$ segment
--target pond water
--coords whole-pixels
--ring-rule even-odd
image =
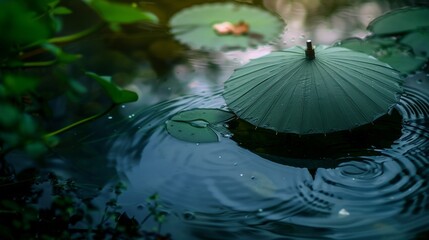
[[[380,1],[277,1],[254,2],[276,13],[286,21],[287,25],[279,41],[246,51],[206,52],[188,49],[182,46],[178,48],[171,36],[156,28],[142,29],[148,37],[164,44],[159,46],[152,42],[141,62],[134,63],[138,70],[136,76],[129,76],[128,88],[139,91],[141,101],[126,105],[88,126],[84,126],[71,134],[79,142],[58,150],[54,160],[57,171],[92,185],[108,188],[109,183],[119,179],[125,182],[129,188],[118,199],[127,214],[141,220],[148,213],[140,208],[151,194],[158,193],[168,220],[162,224],[162,232],[171,233],[174,239],[369,239],[377,237],[384,239],[411,239],[429,230],[429,76],[423,72],[408,76],[404,84],[405,92],[392,114],[399,118],[399,122],[381,123],[386,135],[379,137],[383,143],[360,147],[341,142],[326,151],[336,153],[318,157],[310,152],[307,156],[283,155],[276,161],[276,154],[253,147],[245,147],[236,135],[224,134],[217,143],[188,143],[174,138],[167,133],[164,123],[177,112],[197,108],[227,109],[222,95],[223,83],[236,67],[276,49],[304,44],[309,37],[318,44],[330,44],[347,37],[363,37],[367,34],[365,27],[371,20],[388,10],[413,3]],[[143,1],[153,11],[165,8],[166,19],[176,9],[181,7],[167,1]],[[139,38],[112,40],[114,44],[128,43],[128,52]],[[151,63],[146,59],[152,54]],[[398,130],[392,135],[390,129]],[[124,76],[127,71],[117,73]],[[88,134],[90,128],[96,129]]]

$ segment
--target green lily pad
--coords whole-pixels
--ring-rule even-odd
[[[425,63],[426,59],[419,56],[415,56],[408,47],[397,43],[390,38],[370,38],[366,39],[354,38],[350,38],[334,44],[337,46],[347,48],[356,51],[365,53],[370,55],[388,64],[393,68],[397,70],[402,73],[406,74],[411,73],[421,68]]]
[[[418,31],[412,32],[403,37],[400,42],[403,44],[410,46],[413,50],[415,54],[426,55],[424,56],[429,56],[429,30],[427,29],[428,30]]]
[[[282,31],[284,24],[278,17],[270,13],[259,8],[242,4],[224,3],[213,3],[194,6],[183,10],[174,15],[170,20],[171,30],[177,40],[196,49],[205,49],[218,50],[232,48],[245,48],[255,46],[259,44],[269,42],[278,36]],[[221,24],[226,22],[233,24],[245,23],[249,28],[247,33],[243,34],[220,34],[212,27],[216,24]]]
[[[120,104],[137,101],[138,99],[138,95],[134,92],[120,88],[111,81],[111,77],[105,76],[100,76],[94,73],[88,72],[87,71],[86,75],[97,81],[103,88],[112,101],[116,104]]]
[[[355,51],[365,53],[371,55],[375,54],[376,51],[381,47],[378,43],[371,41],[366,41],[362,39],[358,38],[350,38],[343,40],[334,44],[335,46],[347,48]]]
[[[197,143],[201,143],[218,142],[218,136],[211,128],[207,127],[203,128],[194,126],[186,122],[179,122],[170,120],[166,122],[166,127],[169,134],[178,139],[184,141]]]
[[[420,56],[416,56],[409,51],[405,50],[406,51],[396,48],[391,48],[384,52],[380,52],[378,56],[374,56],[381,61],[387,63],[395,69],[402,73],[407,74],[414,72],[419,69],[422,68],[426,61],[426,59]]]
[[[373,33],[379,35],[387,35],[398,34],[412,31],[420,29],[429,27],[428,14],[429,16],[429,8],[419,8],[409,7],[407,8],[403,8],[391,11],[375,19],[368,25],[367,29]]]
[[[195,110],[184,111],[174,115],[171,119],[166,122],[166,128],[169,134],[178,139],[184,141],[198,143],[206,143],[215,142],[219,141],[218,133],[221,128],[221,133],[225,133],[225,127],[220,128],[220,124],[230,120],[236,116],[233,113],[217,109],[193,109]]]

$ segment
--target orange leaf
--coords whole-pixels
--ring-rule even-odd
[[[216,24],[213,25],[213,29],[215,30],[217,34],[222,35],[227,35],[232,34],[237,36],[247,34],[249,31],[249,25],[243,21],[238,22],[240,23],[234,24],[230,22],[224,22]]]

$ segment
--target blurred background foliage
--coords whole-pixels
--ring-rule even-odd
[[[119,195],[124,189],[124,184],[113,187],[113,197],[105,203],[105,212],[92,204],[92,197],[80,198],[80,189],[71,181],[60,180],[56,175],[43,170],[45,153],[61,141],[60,134],[70,129],[97,118],[119,105],[137,100],[138,96],[135,92],[123,89],[112,80],[110,76],[100,76],[88,65],[83,64],[82,59],[87,53],[66,49],[68,45],[80,43],[90,36],[102,33],[119,34],[124,25],[142,22],[157,23],[157,17],[134,4],[101,0],[70,1],[50,0],[0,0],[0,28],[2,32],[0,39],[0,207],[0,239],[59,239],[82,238],[104,239],[109,238],[122,239],[126,238],[169,239],[169,236],[162,236],[156,231],[144,231],[139,223],[122,212],[116,202]],[[7,159],[10,153],[16,150],[24,154],[27,158],[37,160],[36,166],[16,170]],[[160,219],[163,215],[151,204],[150,216]],[[100,223],[95,223],[91,216],[93,212],[103,212]],[[71,19],[84,24],[68,25]],[[48,205],[40,208],[43,203]]]
[[[78,79],[86,78],[95,79],[99,86],[107,92],[106,97],[111,100],[112,105],[116,105],[137,100],[137,95],[132,92],[120,89],[107,77],[101,77],[94,73],[84,75],[86,70],[79,61],[83,54],[74,52],[70,53],[63,49],[63,45],[81,41],[86,37],[98,31],[106,30],[103,26],[109,26],[110,31],[119,32],[122,24],[130,24],[138,22],[146,22],[157,23],[157,18],[154,14],[142,10],[135,5],[123,3],[98,0],[77,1],[81,8],[86,7],[91,14],[92,21],[85,22],[84,29],[69,31],[64,24],[64,16],[69,15],[76,19],[82,14],[67,6],[68,1],[52,0],[9,0],[0,2],[0,26],[3,32],[0,41],[0,106],[2,113],[0,120],[0,152],[3,160],[6,153],[15,148],[23,149],[34,157],[40,156],[46,149],[59,141],[55,136],[77,123],[67,126],[56,131],[48,126],[49,118],[55,115],[48,102],[54,98],[65,96],[72,102],[79,102],[82,97],[89,93],[88,88]],[[94,119],[97,114],[93,115],[80,123]]]

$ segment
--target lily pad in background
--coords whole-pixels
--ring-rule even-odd
[[[409,7],[407,8],[403,8],[391,11],[375,19],[368,25],[367,29],[374,34],[379,35],[386,35],[399,34],[416,30],[423,28],[429,28],[429,23],[428,19],[429,13],[429,8],[413,8]]]
[[[424,55],[429,58],[429,29],[425,30],[412,32],[406,35],[402,38],[400,42],[403,44],[410,46],[413,50],[415,54]]]
[[[406,74],[411,73],[421,68],[426,63],[426,59],[422,57],[414,55],[408,47],[398,43],[390,38],[370,38],[366,39],[354,38],[350,38],[337,43],[336,42],[335,46],[343,47],[359,52],[365,53],[377,58],[379,60],[388,64],[393,68],[397,70],[402,73]]]
[[[207,143],[220,141],[217,132],[225,133],[229,131],[221,125],[235,117],[233,113],[217,109],[195,109],[193,110],[183,111],[173,116],[170,120],[166,121],[166,128],[169,134],[178,139],[184,141],[198,143]]]
[[[111,24],[111,29],[118,30],[118,24],[128,24],[143,21],[154,23],[158,23],[158,18],[154,14],[150,12],[142,11],[129,5],[121,3],[117,3],[104,0],[92,0],[87,2],[99,15],[102,19]]]
[[[194,6],[183,10],[179,12],[170,19],[171,30],[177,40],[195,49],[205,49],[220,50],[226,48],[245,48],[255,46],[258,44],[269,42],[278,36],[282,31],[284,24],[282,20],[270,13],[259,8],[242,4],[224,3],[213,3]],[[218,29],[223,25],[229,27],[224,31]]]

